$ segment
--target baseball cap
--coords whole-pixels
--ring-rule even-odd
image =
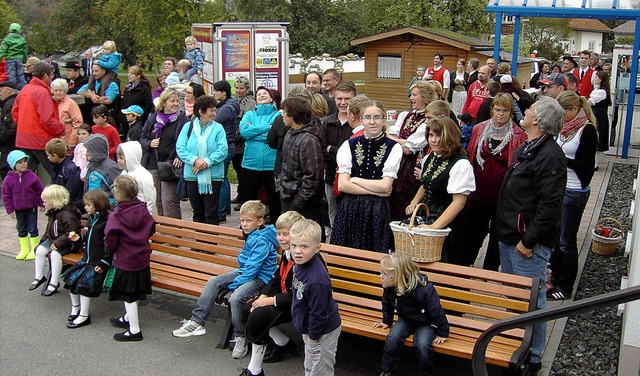
[[[124,114],[134,114],[138,116],[142,116],[143,114],[143,110],[140,106],[136,105],[132,105],[125,109],[123,109],[120,111]]]
[[[543,79],[538,81],[538,87],[546,85],[555,84],[563,85],[566,88],[568,85],[566,79],[564,75],[560,73],[555,72],[548,75]]]

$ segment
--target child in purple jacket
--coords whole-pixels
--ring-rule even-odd
[[[36,174],[27,168],[27,162],[30,157],[20,150],[13,150],[7,157],[7,161],[12,170],[7,175],[2,186],[2,199],[7,213],[12,218],[17,220],[17,227],[20,247],[20,251],[16,257],[17,260],[35,260],[35,255],[34,249],[39,242],[39,234],[37,226],[38,213],[37,208],[43,206],[43,202],[40,196],[43,190],[43,186]]]
[[[138,314],[138,300],[145,300],[147,294],[151,294],[150,253],[149,238],[155,233],[155,223],[144,202],[138,199],[138,185],[133,177],[126,175],[119,175],[114,182],[113,193],[118,204],[116,209],[109,215],[105,229],[104,243],[106,248],[105,254],[99,265],[95,267],[95,271],[99,273],[106,272],[110,267],[116,269],[111,283],[108,274],[105,281],[105,286],[109,288],[109,300],[124,300],[125,310],[125,316],[109,320],[113,326],[128,329],[124,332],[115,334],[113,338],[118,341],[141,341],[143,337],[140,328]]]

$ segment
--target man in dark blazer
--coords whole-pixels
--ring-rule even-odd
[[[472,83],[476,81],[478,78],[478,70],[480,62],[477,58],[470,58],[468,64],[469,74],[467,82],[465,86],[467,92]]]
[[[88,78],[81,75],[80,72],[81,66],[79,62],[75,61],[68,61],[64,67],[66,70],[66,78],[69,87],[68,94],[76,94],[80,87],[88,83]]]
[[[82,59],[82,66],[84,74],[84,77],[88,77],[87,78],[91,77],[92,71],[92,67],[94,60],[93,58],[91,49],[89,47],[84,53],[84,59]]]

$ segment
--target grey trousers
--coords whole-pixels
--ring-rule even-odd
[[[154,186],[156,187],[156,206],[158,211],[158,215],[178,219],[182,219],[182,216],[180,204],[180,199],[177,194],[177,181],[162,181],[158,178],[157,169],[149,170],[153,177]]]
[[[341,332],[341,326],[333,331],[322,336],[318,342],[319,343],[311,343],[309,336],[303,333],[303,339],[305,346],[305,357],[304,362],[305,376],[330,376],[334,375],[334,368],[339,336]]]

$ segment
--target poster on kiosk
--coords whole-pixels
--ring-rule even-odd
[[[235,96],[235,77],[243,76],[247,77],[251,83],[253,92],[258,86],[263,86],[280,91],[284,100],[288,91],[288,64],[289,42],[287,29],[288,23],[256,22],[258,23],[220,23],[204,24],[200,23],[192,25],[192,34],[205,54],[202,78],[206,92],[211,95],[213,91],[213,83],[222,80],[228,81]]]

